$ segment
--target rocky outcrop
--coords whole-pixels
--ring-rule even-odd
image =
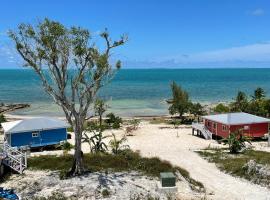
[[[8,104],[0,103],[0,114],[5,114],[3,113],[11,112],[16,110],[30,107],[30,105],[28,104],[20,104],[22,103],[16,104]]]

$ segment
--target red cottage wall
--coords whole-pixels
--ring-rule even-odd
[[[222,137],[227,137],[229,134],[229,127],[227,125],[220,123],[205,119],[204,124],[211,133],[212,131],[212,133]],[[224,125],[226,129],[224,131],[222,127],[222,126]],[[216,127],[214,127],[214,124],[216,124]],[[209,121],[209,125],[208,123]]]
[[[268,133],[268,123],[258,123],[254,124],[250,124],[236,125],[231,125],[230,129],[231,131],[232,132],[233,132],[239,129],[244,129],[244,126],[249,126],[249,129],[247,130],[243,130],[244,133],[252,137],[263,137],[264,135],[264,134]]]

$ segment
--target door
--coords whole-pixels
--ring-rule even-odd
[[[32,142],[31,146],[40,146],[41,143],[40,132],[38,131],[34,132],[32,132]]]

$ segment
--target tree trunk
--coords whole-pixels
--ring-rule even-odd
[[[76,123],[74,130],[75,138],[75,149],[74,158],[73,162],[72,167],[69,173],[70,176],[80,175],[84,173],[83,158],[83,153],[81,149],[82,132],[82,128],[80,124]]]

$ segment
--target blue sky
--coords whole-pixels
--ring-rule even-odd
[[[34,23],[38,20],[47,17],[61,22],[68,26],[77,25],[88,28],[95,35],[106,28],[110,31],[113,39],[124,33],[129,35],[128,43],[114,52],[113,57],[122,59],[125,67],[138,68],[151,67],[249,67],[270,67],[270,0],[264,0],[142,0],[116,0],[112,1],[100,0],[82,0],[78,1],[64,0],[41,0],[37,1],[31,0],[2,0],[0,10],[0,68],[19,67],[21,64],[11,42],[6,35],[7,29],[14,29],[19,23],[24,22]]]

